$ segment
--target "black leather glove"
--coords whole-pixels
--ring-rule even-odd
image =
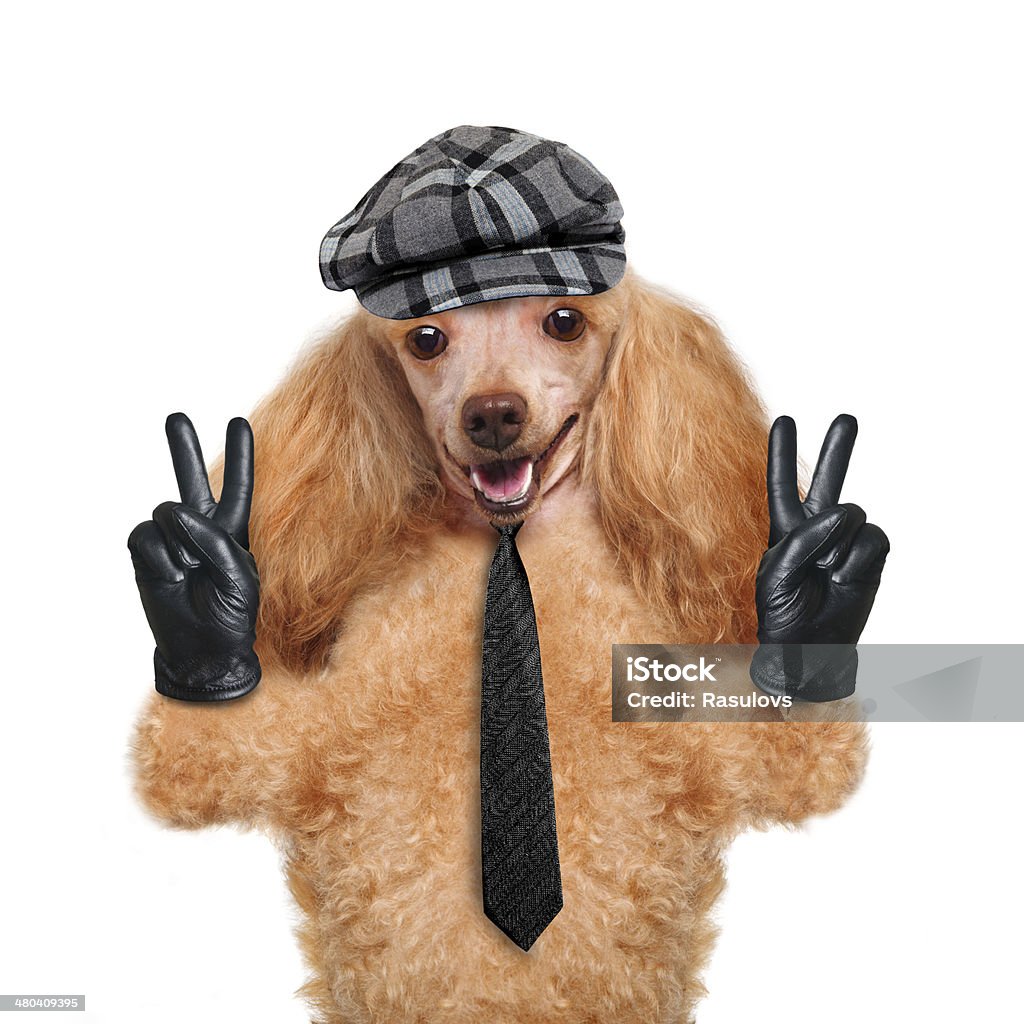
[[[154,656],[156,690],[167,696],[188,701],[219,701],[240,697],[255,688],[261,678],[261,666],[253,648],[259,596],[259,580],[255,562],[248,548],[248,522],[253,484],[253,434],[246,419],[233,418],[227,427],[224,479],[220,504],[213,500],[200,446],[193,424],[183,413],[174,413],[166,420],[166,432],[182,502],[166,501],[154,510],[152,520],[137,525],[128,541],[142,603],[157,645]]]
[[[769,546],[760,563],[756,585],[759,645],[751,664],[751,678],[764,692],[812,701],[828,701],[848,696],[855,690],[857,665],[856,645],[871,610],[890,545],[880,527],[867,522],[861,507],[838,501],[857,433],[857,420],[845,414],[834,419],[825,438],[805,501],[801,502],[797,490],[795,422],[789,417],[779,417],[771,427],[767,473],[770,520]]]

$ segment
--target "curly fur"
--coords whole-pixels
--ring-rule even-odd
[[[479,671],[483,601],[493,538],[461,529],[441,481],[419,408],[375,319],[361,309],[307,352],[251,417],[257,446],[251,541],[263,583],[257,641],[265,678],[253,694],[227,705],[196,706],[152,695],[133,743],[139,794],[152,813],[177,828],[231,822],[267,829],[283,847],[291,890],[306,919],[298,934],[312,976],[304,992],[322,1024],[385,1022],[674,1022],[691,1020],[715,934],[709,912],[723,885],[722,853],[739,829],[799,821],[837,808],[858,783],[867,753],[863,726],[843,721],[712,723],[622,725],[610,722],[609,652],[613,642],[753,641],[754,577],[768,531],[764,477],[767,421],[745,374],[710,318],[629,272],[619,286],[589,302],[586,314],[615,331],[577,468],[579,512],[521,549],[530,575],[541,638],[565,898],[564,909],[525,956],[484,918],[479,900]]]

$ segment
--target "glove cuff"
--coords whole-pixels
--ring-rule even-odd
[[[856,644],[776,644],[760,644],[751,659],[750,676],[755,685],[764,692],[774,696],[788,696],[796,700],[819,702],[838,700],[852,695],[855,691],[858,660]]]
[[[261,667],[257,656],[251,648],[224,656],[194,660],[171,666],[157,647],[154,653],[155,682],[156,690],[163,695],[179,700],[197,702],[227,701],[244,695],[255,689],[261,678]]]

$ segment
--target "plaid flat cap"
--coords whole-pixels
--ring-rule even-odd
[[[506,127],[461,125],[434,136],[394,166],[366,193],[355,208],[328,231],[320,247],[320,272],[326,287],[340,291],[353,289],[360,303],[373,314],[390,319],[408,319],[484,301],[519,296],[597,294],[619,283],[626,269],[621,204],[610,182],[592,164],[565,144]]]

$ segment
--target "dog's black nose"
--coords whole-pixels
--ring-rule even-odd
[[[462,410],[462,426],[469,438],[478,446],[500,451],[512,445],[520,436],[527,414],[526,401],[514,392],[470,397],[465,403]]]

